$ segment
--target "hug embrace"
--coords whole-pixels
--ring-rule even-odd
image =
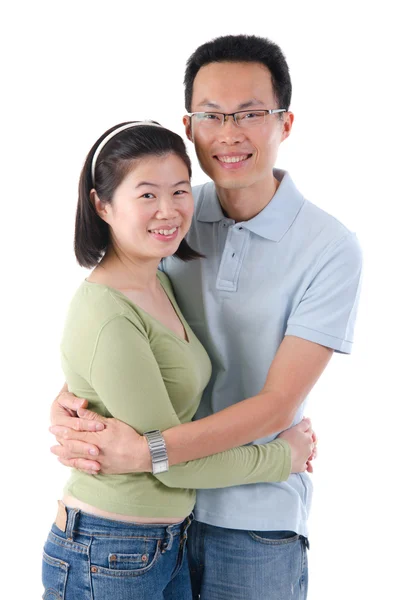
[[[279,146],[291,133],[294,117],[289,109],[292,89],[287,63],[279,47],[263,37],[237,35],[217,38],[199,47],[188,60],[185,75],[185,131],[210,182],[191,189],[191,164],[182,138],[154,121],[119,123],[101,135],[88,153],[80,177],[75,232],[75,254],[80,265],[93,269],[72,298],[60,348],[66,384],[52,406],[52,428],[59,444],[52,449],[63,464],[73,468],[58,506],[58,512],[44,547],[43,568],[44,599],[241,600],[304,600],[307,596],[308,515],[311,501],[311,473],[317,440],[309,419],[304,418],[305,399],[335,352],[351,353],[360,285],[361,253],[356,237],[344,225],[304,198],[287,172],[274,168]]]

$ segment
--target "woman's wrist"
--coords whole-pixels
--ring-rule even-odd
[[[160,430],[151,430],[143,433],[147,441],[148,446],[151,458],[152,466],[152,473],[155,475],[165,472],[169,470],[169,465],[168,458],[167,449],[164,438]]]
[[[138,450],[138,456],[134,455],[133,460],[134,469],[130,472],[152,472],[152,462],[148,444],[146,439],[144,435],[140,435]]]

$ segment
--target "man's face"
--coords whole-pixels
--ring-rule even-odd
[[[279,145],[289,134],[294,116],[290,113],[282,113],[282,119],[279,114],[267,115],[263,124],[248,128],[236,125],[230,116],[223,125],[216,127],[203,127],[195,118],[183,117],[187,136],[194,143],[198,159],[203,170],[219,187],[226,189],[240,189],[250,187],[272,176],[272,170],[276,160]],[[270,72],[260,63],[243,63],[223,62],[206,65],[200,69],[194,81],[192,100],[192,112],[213,112],[233,113],[240,110],[285,108],[279,106],[274,95]]]

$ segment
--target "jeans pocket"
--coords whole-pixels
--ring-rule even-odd
[[[147,573],[156,563],[161,553],[161,540],[140,538],[142,539],[135,539],[123,540],[115,539],[103,540],[95,539],[91,546],[91,575],[104,575],[110,577],[135,577]]]
[[[293,543],[300,539],[300,535],[292,531],[247,531],[252,539],[266,545],[276,545],[278,546]]]
[[[65,594],[66,582],[68,574],[69,564],[62,560],[50,556],[45,552],[43,552],[42,575],[42,580],[44,588],[43,600],[63,600]]]
[[[111,553],[108,557],[108,561],[109,569],[114,570],[138,570],[145,569],[152,566],[155,556],[155,552],[153,556],[145,550],[145,553],[126,554],[124,553]]]

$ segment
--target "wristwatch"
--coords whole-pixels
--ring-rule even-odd
[[[152,473],[156,474],[168,471],[169,469],[169,465],[167,451],[165,441],[162,434],[159,430],[151,430],[153,431],[144,432],[143,434],[147,440],[152,461]]]

